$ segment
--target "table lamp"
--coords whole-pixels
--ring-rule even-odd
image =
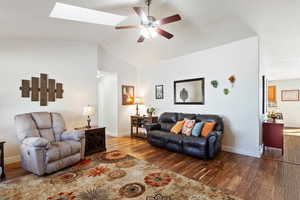
[[[92,116],[96,114],[96,112],[95,108],[89,105],[86,107],[84,107],[83,111],[83,115],[86,116],[87,116],[87,120],[88,126],[87,124],[86,128],[91,128],[90,122],[91,124],[91,120],[90,116]]]
[[[143,104],[142,99],[139,97],[135,97],[134,102],[136,105],[136,115],[139,116],[139,106],[137,106]]]

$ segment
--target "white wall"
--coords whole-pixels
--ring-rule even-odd
[[[300,119],[299,115],[300,111],[300,101],[294,101],[296,102],[290,101],[281,101],[281,91],[284,90],[296,90],[300,89],[300,79],[293,79],[289,80],[285,80],[269,81],[268,86],[275,85],[276,87],[276,93],[277,105],[279,110],[278,111],[283,113],[285,127],[300,127]],[[272,111],[272,107],[267,110]]]
[[[14,118],[15,114],[38,111],[45,111],[58,112],[62,113],[66,121],[68,128],[72,128],[85,125],[85,120],[82,114],[83,107],[89,104],[95,106],[97,103],[97,81],[95,76],[97,68],[97,45],[92,45],[78,42],[34,40],[2,40],[0,47],[0,72],[1,76],[0,101],[0,140],[5,140],[5,154],[7,162],[12,162],[18,160],[19,150],[19,146],[14,125]],[[56,102],[49,102],[49,106],[41,107],[38,102],[33,102],[28,98],[21,98],[21,93],[19,89],[22,79],[30,79],[34,76],[38,78],[40,73],[47,73],[49,77],[54,79],[59,82],[62,82],[65,90],[63,99],[57,99]],[[96,116],[92,121],[96,123]]]
[[[103,71],[104,72],[116,73],[117,74],[118,84],[118,136],[129,136],[130,134],[130,115],[134,114],[135,112],[135,107],[133,106],[123,106],[122,103],[121,86],[124,85],[129,85],[136,86],[137,84],[137,72],[136,68],[120,59],[115,57],[109,53],[105,51],[99,46],[98,53],[98,61],[99,59],[98,66],[99,70]]]
[[[99,105],[98,114],[99,125],[102,126],[106,127],[106,134],[112,136],[118,136],[118,82],[117,75],[113,73],[102,73],[104,72],[100,73],[103,75],[100,79],[98,85],[98,94],[99,96],[98,101]]]
[[[258,37],[254,37],[238,41],[219,47],[202,51],[160,63],[161,64],[141,68],[139,72],[139,94],[143,96],[147,105],[151,105],[157,108],[158,114],[168,111],[174,111],[179,112],[217,114],[222,116],[225,121],[225,131],[223,143],[223,149],[228,151],[255,156],[260,156],[260,150],[259,145],[260,141],[259,118],[259,64]],[[205,105],[174,105],[173,100],[173,81],[178,80],[194,78],[205,77]],[[164,100],[155,100],[155,85],[164,84]],[[231,75],[235,75],[237,79],[236,83],[232,89],[227,77]],[[219,88],[215,89],[210,84],[211,80],[219,80]],[[223,88],[229,88],[231,92],[227,97],[223,93]]]

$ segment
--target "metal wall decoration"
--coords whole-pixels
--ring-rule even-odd
[[[229,95],[230,91],[228,88],[224,88],[223,92],[225,95]]]
[[[34,77],[31,78],[31,88],[30,85],[30,80],[22,80],[21,86],[20,88],[22,97],[29,98],[31,92],[31,101],[40,101],[40,105],[43,106],[47,106],[49,101],[50,102],[54,102],[57,100],[55,99],[63,98],[63,92],[64,92],[62,83],[58,83],[53,79],[48,79],[48,75],[46,74],[40,74],[40,78]]]
[[[231,75],[228,79],[232,85],[233,88],[236,81],[236,77],[233,75]]]
[[[214,88],[218,88],[218,86],[219,82],[217,80],[213,80],[212,79],[211,84]]]

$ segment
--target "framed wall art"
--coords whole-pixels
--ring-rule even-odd
[[[174,81],[174,104],[196,104],[203,105],[205,102],[205,79],[203,78],[195,78],[197,79],[192,79],[184,80]]]
[[[50,102],[54,102],[58,99],[62,99],[64,91],[62,83],[57,83],[55,79],[49,79],[47,74],[40,74],[40,77],[31,77],[31,80],[22,80],[21,83],[21,87],[19,88],[21,91],[21,97],[27,98],[31,97],[31,101],[35,102],[38,101],[40,102],[40,106],[47,106],[49,101]]]
[[[135,90],[134,86],[122,85],[122,105],[134,105]]]
[[[298,101],[300,100],[299,97],[299,90],[282,90],[281,93],[281,101]]]
[[[164,86],[162,85],[156,85],[155,88],[155,98],[158,99],[164,99]]]

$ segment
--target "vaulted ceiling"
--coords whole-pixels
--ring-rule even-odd
[[[292,76],[300,77],[299,67],[300,63],[300,0],[294,0],[283,1],[275,0],[181,0],[153,0],[152,15],[159,19],[177,13],[184,19],[180,22],[167,25],[163,28],[176,36],[170,40],[160,37],[151,40],[147,40],[141,44],[136,43],[140,32],[136,30],[123,30],[116,31],[113,27],[54,19],[48,17],[56,2],[70,4],[128,16],[127,20],[123,21],[120,25],[139,24],[138,18],[132,10],[133,5],[144,6],[144,0],[45,0],[28,0],[24,1],[16,0],[0,0],[0,38],[29,38],[75,40],[100,43],[104,49],[136,67],[143,67],[144,63],[154,62],[188,54],[192,52],[218,46],[233,41],[256,35],[260,38],[262,64],[272,76],[285,72],[293,72]]]

